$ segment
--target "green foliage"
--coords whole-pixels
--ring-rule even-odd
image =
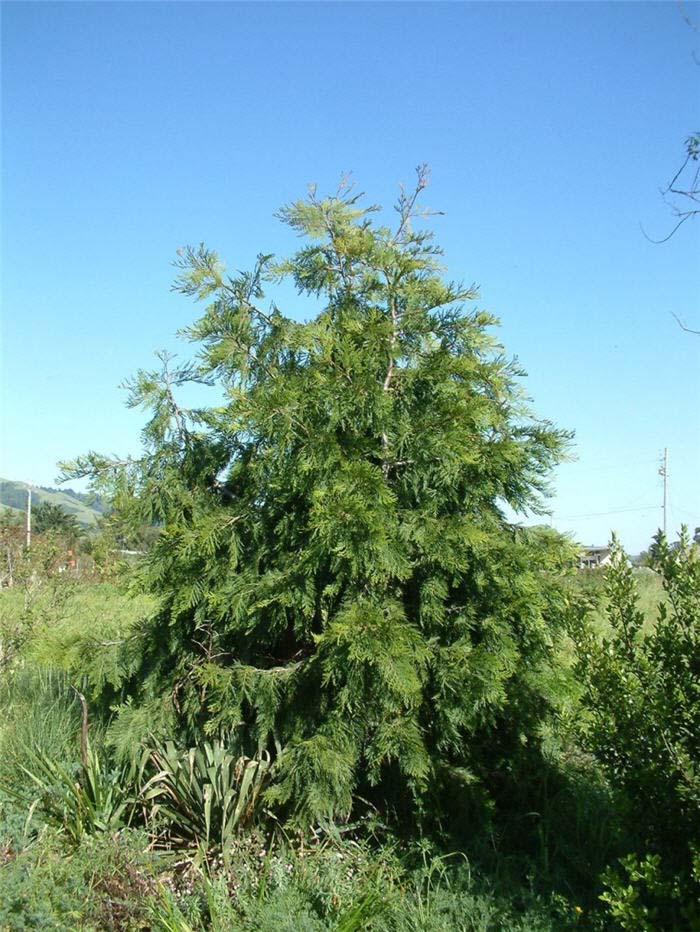
[[[134,807],[133,782],[126,768],[111,768],[108,761],[92,747],[88,745],[85,759],[80,766],[73,767],[55,760],[39,748],[30,751],[29,766],[22,766],[23,772],[39,792],[40,814],[47,823],[63,830],[73,843],[79,843],[85,834],[114,831],[122,825],[127,824]],[[5,792],[12,794],[12,787],[4,787]]]
[[[30,930],[45,930],[51,932],[134,932],[151,928],[150,909],[157,901],[157,871],[162,870],[148,850],[147,839],[143,834],[128,832],[110,835],[85,836],[78,847],[71,847],[69,854],[64,850],[63,837],[46,831],[37,843],[20,852],[11,852],[0,867],[0,927],[5,932],[24,932]]]
[[[113,732],[126,747],[145,737],[137,710],[170,707],[171,719],[193,745],[206,732],[235,731],[244,755],[267,750],[276,761],[271,799],[301,820],[347,817],[357,791],[420,818],[454,783],[491,785],[493,772],[515,774],[524,749],[538,746],[542,725],[561,698],[555,660],[568,602],[558,577],[575,558],[573,547],[552,532],[522,529],[505,521],[503,508],[538,510],[550,469],[562,455],[568,436],[532,416],[518,385],[523,370],[505,355],[489,331],[496,318],[464,306],[476,297],[474,289],[444,279],[430,232],[416,228],[416,201],[428,180],[421,167],[415,191],[399,197],[396,228],[372,221],[377,208],[365,206],[346,184],[331,198],[310,197],[283,208],[279,217],[308,241],[288,261],[260,255],[253,271],[229,278],[215,254],[204,247],[182,251],[177,289],[209,304],[185,335],[200,346],[196,362],[178,366],[163,355],[161,372],[140,372],[129,384],[131,405],[149,409],[141,458],[119,462],[91,452],[70,467],[70,475],[87,475],[133,509],[134,520],[162,527],[144,566],[144,585],[159,598],[159,609],[124,649],[122,700]],[[285,277],[321,311],[303,323],[263,305],[264,289]],[[178,389],[192,381],[218,386],[221,404],[191,411],[177,402]]]
[[[151,906],[151,917],[154,929],[158,932],[195,932],[178,905],[174,896],[168,888],[162,885],[159,888],[159,897],[157,902]]]
[[[14,795],[21,794],[24,813],[36,795],[24,774],[24,768],[30,766],[33,748],[57,760],[75,760],[78,754],[78,737],[80,729],[80,716],[74,693],[67,684],[64,675],[25,664],[0,678],[0,785],[12,787]]]
[[[623,929],[633,932],[655,932],[660,929],[695,930],[700,929],[700,914],[697,897],[700,886],[700,856],[695,848],[691,847],[693,858],[691,866],[691,878],[694,883],[694,890],[689,887],[687,878],[669,872],[667,865],[663,865],[660,856],[648,854],[642,858],[631,854],[620,861],[621,870],[609,870],[604,877],[607,889],[600,898],[608,904],[610,913]]]
[[[425,855],[416,866],[401,860],[390,844],[379,848],[355,841],[299,836],[293,844],[279,836],[265,840],[251,832],[241,837],[234,847],[229,865],[218,859],[201,868],[191,865],[162,886],[161,901],[153,914],[155,927],[166,932],[186,932],[206,928],[221,932],[239,930],[278,929],[282,932],[321,932],[325,930],[374,930],[378,932],[494,932],[503,928],[516,932],[572,929],[578,925],[582,911],[566,901],[539,899],[526,891],[520,899],[514,891],[491,886],[473,873],[469,865],[454,858]]]
[[[67,573],[57,573],[50,565],[46,573],[43,555],[56,552],[52,541],[37,539],[26,559],[22,557],[15,570],[15,586],[0,592],[0,666],[4,667],[5,683],[12,688],[14,670],[29,660],[33,671],[60,671],[85,692],[93,710],[108,710],[112,695],[120,688],[126,674],[122,648],[128,643],[138,619],[152,611],[153,600],[146,596],[130,594],[122,584],[89,582]],[[27,696],[27,714],[33,715],[30,692]],[[14,701],[14,691],[10,687],[8,699]],[[37,695],[36,700],[41,708],[41,698]],[[19,689],[17,695],[24,696],[23,690]]]
[[[72,544],[76,543],[82,532],[75,514],[69,514],[59,505],[55,505],[50,502],[41,502],[32,512],[32,528],[36,533],[41,534],[52,532],[59,534]]]
[[[585,740],[606,769],[631,832],[637,853],[622,863],[627,879],[609,873],[608,901],[625,928],[700,928],[700,887],[696,846],[700,825],[700,560],[684,529],[678,546],[669,546],[662,534],[656,539],[656,564],[663,578],[666,599],[659,603],[655,626],[648,628],[639,607],[633,573],[619,544],[613,541],[613,564],[607,576],[609,634],[599,638],[586,626],[578,633],[579,673],[586,686],[584,701],[588,714]]]
[[[594,845],[609,821],[609,812],[584,794],[590,788],[586,773],[580,772],[581,788],[566,788],[545,774],[546,793],[541,793],[542,772],[519,773],[519,798],[508,797],[510,816],[480,822],[469,784],[452,783],[451,811],[454,821],[467,825],[474,855],[445,858],[437,848],[409,856],[401,843],[375,839],[385,815],[329,833],[278,835],[266,812],[233,834],[227,857],[184,849],[161,853],[169,822],[176,837],[183,816],[160,811],[150,822],[151,837],[132,829],[94,830],[89,816],[74,840],[64,826],[62,792],[66,789],[73,810],[76,784],[84,780],[80,764],[80,707],[70,683],[75,681],[90,696],[90,685],[109,696],[122,680],[118,650],[130,643],[139,618],[153,602],[127,595],[112,584],[73,585],[69,596],[40,619],[12,669],[0,679],[0,783],[17,791],[11,797],[0,792],[0,929],[100,930],[173,929],[180,930],[337,930],[339,925],[396,932],[467,930],[561,930],[576,927],[593,900],[550,893],[554,889],[567,890],[570,877],[596,874]],[[33,744],[74,779],[70,786],[51,780],[56,817],[48,826],[36,801],[38,786],[24,773],[34,765]],[[155,696],[153,702],[130,706],[136,722],[120,715],[121,736],[114,727],[110,733],[126,751],[127,732],[160,731],[159,710],[171,706],[169,697]],[[111,766],[92,701],[89,738],[99,756],[100,779],[109,787]],[[0,605],[9,614],[24,604],[20,587],[0,593]],[[139,779],[114,775],[119,792],[136,798]],[[148,800],[137,807],[131,826],[148,810]],[[269,682],[253,678],[246,688],[260,690]],[[573,857],[577,871],[563,872]],[[186,751],[176,757],[187,764]],[[158,842],[158,859],[150,850]]]
[[[11,932],[27,929],[125,931],[148,928],[162,932],[230,932],[278,929],[282,932],[314,932],[363,929],[379,932],[494,932],[503,928],[517,932],[558,932],[576,927],[581,913],[570,903],[487,883],[460,859],[425,855],[415,867],[401,861],[391,846],[378,847],[355,841],[301,836],[292,841],[265,837],[252,830],[238,837],[227,864],[220,858],[206,862],[152,856],[146,836],[130,829],[111,834],[85,835],[79,845],[66,849],[61,836],[45,831],[35,845],[7,852],[0,867],[0,927]]]
[[[66,540],[50,532],[35,539],[31,548],[22,547],[14,552],[12,559],[12,587],[2,594],[0,605],[0,667],[10,668],[26,646],[30,644],[46,620],[60,618],[77,585],[77,578],[70,573],[65,572]]]
[[[597,569],[580,569],[570,580],[574,593],[582,597],[582,605],[586,605],[589,616],[594,622],[596,629],[602,634],[608,632],[610,628],[608,613],[610,603],[607,582],[608,576],[606,568]],[[654,628],[660,603],[668,601],[661,576],[648,565],[632,564],[632,572],[639,610],[644,615],[643,630],[650,630]]]
[[[157,824],[164,820],[164,832],[169,842],[201,846],[204,850],[219,849],[227,858],[237,833],[252,820],[268,773],[270,763],[268,754],[254,759],[232,756],[223,741],[215,740],[182,752],[171,742],[148,751],[142,765],[143,772],[155,771],[142,788],[139,797],[147,807],[149,819]]]
[[[146,596],[129,593],[125,586],[112,583],[74,583],[67,589],[60,605],[42,596],[37,599],[34,611],[35,621],[24,651],[25,658],[40,668],[60,670],[82,689],[89,700],[93,716],[100,708],[107,711],[112,696],[119,690],[126,674],[123,652],[141,618],[153,610],[153,600]],[[16,617],[18,607],[15,594],[8,592],[0,595],[0,619]],[[62,584],[65,577],[59,577]]]

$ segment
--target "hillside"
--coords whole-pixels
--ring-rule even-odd
[[[34,505],[45,502],[61,507],[66,513],[75,515],[79,524],[85,527],[93,527],[104,512],[101,501],[83,493],[77,492],[71,489],[59,490],[47,487],[37,487],[32,487],[32,497]],[[0,478],[0,505],[15,510],[24,511],[26,507],[27,492],[25,483]]]

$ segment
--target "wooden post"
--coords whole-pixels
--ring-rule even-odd
[[[31,520],[32,498],[32,492],[31,487],[28,483],[27,488],[27,499],[26,522],[26,545],[29,549],[31,542]]]

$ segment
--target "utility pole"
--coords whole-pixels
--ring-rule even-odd
[[[668,496],[667,492],[668,478],[668,449],[664,448],[663,458],[662,463],[659,469],[659,474],[663,479],[663,532],[665,537],[667,534],[667,510]]]
[[[31,485],[27,484],[27,498],[26,521],[26,545],[29,549],[31,542],[31,519],[32,497]]]

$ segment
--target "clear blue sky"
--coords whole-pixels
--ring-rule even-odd
[[[304,193],[308,181],[333,189],[341,171],[351,170],[371,200],[389,204],[421,160],[433,167],[427,202],[447,213],[433,221],[452,276],[481,284],[480,304],[500,316],[505,350],[520,357],[537,413],[576,431],[576,461],[557,470],[553,524],[585,543],[604,543],[615,527],[632,552],[644,548],[661,520],[658,456],[665,445],[670,449],[670,525],[700,525],[700,337],[681,332],[670,312],[700,330],[700,220],[688,223],[666,245],[651,245],[639,228],[661,237],[673,221],[658,192],[682,159],[684,138],[700,128],[700,33],[687,26],[676,3],[439,4],[15,3],[2,4],[2,476],[51,485],[58,460],[90,449],[122,453],[137,451],[141,415],[125,410],[118,384],[162,347],[179,348],[174,332],[194,318],[197,308],[169,290],[176,247],[205,240],[234,269],[247,268],[258,251],[289,252],[297,241],[271,216],[280,205]],[[309,313],[302,300],[287,296],[282,309],[294,315]],[[700,24],[700,4],[688,4],[684,13]]]

